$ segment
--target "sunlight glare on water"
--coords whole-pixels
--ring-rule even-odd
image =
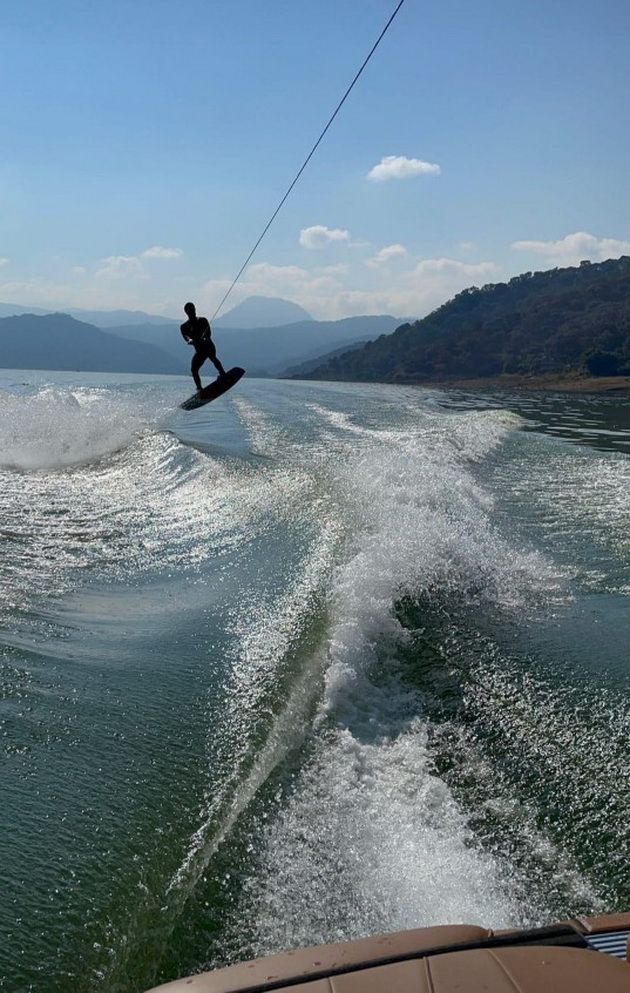
[[[187,414],[178,410],[187,382],[64,376],[17,390],[5,382],[2,404],[0,609],[3,739],[7,770],[0,828],[10,839],[2,928],[14,936],[3,972],[11,989],[134,992],[205,966],[298,945],[426,924],[466,921],[496,926],[624,905],[630,898],[617,867],[629,848],[618,834],[630,811],[620,792],[629,688],[621,603],[629,587],[627,457],[532,432],[533,402],[502,406],[486,399],[393,387],[244,381],[208,409]],[[597,739],[597,766],[583,757]]]

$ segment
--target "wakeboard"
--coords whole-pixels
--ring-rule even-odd
[[[224,376],[220,376],[214,381],[196,393],[180,404],[180,408],[186,410],[192,410],[204,405],[214,400],[232,388],[244,374],[245,370],[239,367],[234,367],[228,370]]]

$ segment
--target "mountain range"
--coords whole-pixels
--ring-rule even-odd
[[[213,327],[237,328],[250,329],[261,327],[276,327],[305,320],[312,320],[311,315],[302,307],[290,301],[275,297],[250,296],[213,322]],[[180,319],[150,314],[140,310],[92,310],[77,308],[62,308],[62,312],[70,315],[78,320],[103,328],[138,325],[160,325],[169,326],[178,325],[186,319],[183,312]],[[0,303],[0,317],[15,316],[27,313],[42,316],[46,314],[61,312],[27,305]]]
[[[630,256],[598,263],[582,262],[579,266],[520,274],[507,282],[466,289],[421,320],[410,323],[389,315],[348,318],[324,323],[309,319],[277,326],[250,328],[222,326],[218,321],[213,329],[218,355],[225,366],[241,365],[253,376],[288,376],[313,379],[423,383],[510,377],[630,376]],[[137,312],[122,312],[116,318],[127,322],[104,330],[68,315],[56,314],[0,318],[0,367],[172,373],[187,373],[191,355],[180,335],[178,321],[152,318]],[[248,307],[239,306],[242,319],[257,311],[255,297]],[[275,307],[276,315],[295,313],[287,300],[288,307]]]
[[[245,367],[250,375],[275,376],[284,374],[287,367],[300,364],[346,346],[361,343],[380,334],[389,333],[401,324],[400,318],[383,315],[347,318],[337,321],[321,322],[310,320],[281,326],[249,329],[236,328],[228,329],[213,325],[213,337],[220,360],[227,367],[238,365]],[[112,329],[119,337],[145,342],[173,356],[176,361],[189,363],[190,356],[177,327],[146,324],[125,326]]]
[[[43,315],[23,314],[18,316],[0,318],[0,367],[22,369],[65,370],[111,372],[156,373],[164,374],[184,371],[184,367],[174,368],[173,359],[158,348],[135,341],[121,339],[89,324],[64,314],[47,314]]]
[[[19,316],[25,314],[41,316],[62,312],[76,318],[76,319],[102,328],[113,327],[124,324],[128,325],[149,323],[169,325],[175,325],[179,323],[176,319],[152,315],[142,311],[118,310],[111,311],[101,310],[89,310],[73,308],[67,308],[62,311],[46,309],[29,305],[4,303],[0,301],[0,317]]]
[[[26,313],[0,318],[0,367],[30,369],[137,372],[182,374],[188,372],[192,353],[181,337],[178,320],[156,319],[141,312],[104,312],[86,312],[102,323],[102,328],[68,314],[52,313]],[[379,334],[390,332],[400,324],[400,319],[386,315],[349,318],[340,321],[320,322],[309,319],[280,326],[246,328],[213,326],[213,334],[219,357],[225,366],[242,365],[250,375],[275,376],[284,374],[288,367],[300,367],[302,362],[313,362],[334,351],[353,346]],[[290,301],[274,302],[266,311],[280,317],[304,312]],[[258,311],[258,302],[254,297],[251,306],[240,312],[244,319]],[[128,322],[123,324],[105,324],[106,320]],[[0,304],[0,313],[12,305]]]

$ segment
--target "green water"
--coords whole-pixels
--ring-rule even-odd
[[[200,412],[178,412],[185,379],[4,372],[0,378],[0,578],[0,665],[2,744],[0,984],[9,991],[135,991],[207,967],[293,946],[456,920],[503,926],[630,906],[627,743],[630,726],[627,604],[630,591],[629,402],[623,397],[443,393],[409,388],[243,380],[228,396]]]

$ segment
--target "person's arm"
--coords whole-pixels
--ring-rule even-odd
[[[194,344],[193,340],[189,337],[188,333],[188,322],[186,322],[180,326],[180,331],[186,343],[190,345]]]

